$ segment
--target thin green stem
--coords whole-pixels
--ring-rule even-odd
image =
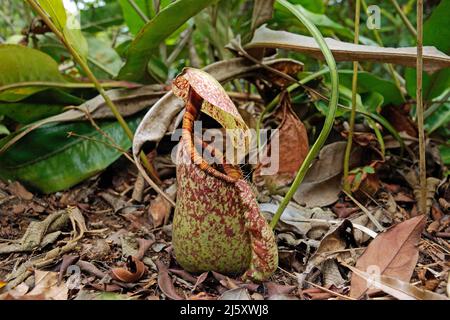
[[[418,0],[417,3],[417,64],[416,68],[417,70],[416,75],[417,85],[416,89],[417,111],[417,117],[419,136],[419,169],[420,191],[419,208],[421,213],[425,215],[427,206],[426,204],[427,194],[426,167],[425,141],[424,120],[424,110],[422,93],[423,61],[423,0]]]
[[[1,92],[13,89],[29,87],[42,87],[74,89],[95,88],[95,85],[92,83],[71,83],[57,82],[35,81],[31,81],[29,82],[23,82],[11,84],[3,86],[0,86],[0,92]],[[105,82],[100,84],[105,88],[126,87],[117,82]]]
[[[133,9],[145,23],[148,23],[150,20],[147,16],[140,8],[136,3],[134,0],[127,0],[129,4],[130,4]]]
[[[417,32],[413,25],[411,23],[408,18],[399,5],[397,1],[398,0],[390,0],[393,5],[400,16],[406,27],[413,37],[417,37]]]
[[[316,26],[312,23],[292,4],[285,0],[277,0],[279,4],[286,8],[288,10],[298,19],[302,22],[314,38],[320,47],[330,71],[331,87],[331,94],[329,106],[329,111],[325,119],[322,131],[320,133],[316,141],[311,148],[286,195],[277,210],[270,224],[271,228],[275,228],[282,214],[298,188],[298,187],[303,180],[310,166],[322,147],[332,129],[337,109],[339,93],[338,89],[339,85],[339,81],[336,63],[332,54],[322,35]]]
[[[66,47],[74,59],[84,71],[102,97],[104,98],[105,102],[130,140],[133,141],[134,135],[126,122],[113,102],[110,98],[101,84],[90,69],[87,63],[66,39],[47,14],[39,5],[35,0],[27,0],[28,3],[43,20],[52,31]],[[163,192],[153,180],[159,181],[155,172],[148,160],[145,154],[141,151],[140,157],[145,167],[149,172],[153,179],[148,182],[154,189],[168,200],[170,204],[175,205],[172,199],[168,195]]]
[[[356,113],[356,105],[358,73],[358,62],[354,60],[353,65],[352,92],[352,106],[350,118],[350,125],[347,144],[344,157],[344,162],[343,166],[344,174],[344,190],[351,193],[351,188],[350,184],[348,180],[349,170],[350,157],[352,145]],[[355,13],[355,18],[354,43],[357,44],[359,43],[359,36],[360,14],[361,0],[356,0]]]

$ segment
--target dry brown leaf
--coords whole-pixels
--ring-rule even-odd
[[[271,152],[265,152],[264,155],[276,152],[278,153],[278,164],[271,163],[266,166],[278,165],[278,169],[276,175],[263,176],[261,173],[265,166],[265,164],[257,168],[254,173],[254,179],[256,183],[261,177],[264,181],[269,190],[275,190],[280,187],[286,186],[292,182],[296,174],[307,155],[309,150],[309,145],[307,132],[303,124],[291,109],[291,102],[289,97],[286,93],[282,98],[280,107],[274,117],[281,121],[276,134],[279,142],[279,150],[271,150]],[[264,158],[261,162],[265,163]],[[269,144],[269,149],[272,144]]]
[[[311,207],[321,207],[330,205],[338,200],[338,196],[341,191],[340,185],[341,183],[341,174],[343,170],[343,162],[346,145],[345,141],[338,141],[324,146],[320,152],[318,158],[314,162],[294,195],[294,199],[297,203]],[[352,151],[351,162],[351,166],[354,167],[360,158],[359,151]]]
[[[129,256],[127,260],[127,268],[113,268],[111,271],[111,276],[113,279],[127,283],[134,283],[140,280],[145,273],[146,272],[146,268],[143,262],[139,260],[135,257]]]
[[[385,232],[378,235],[370,244],[361,257],[357,261],[356,268],[360,270],[375,272],[395,278],[404,281],[409,281],[411,277],[418,259],[418,250],[417,246],[420,239],[421,233],[426,223],[426,216],[422,215],[405,221],[392,227]],[[362,296],[368,289],[366,280],[354,274],[352,275],[350,296],[356,298]]]
[[[161,261],[157,261],[156,263],[158,270],[158,285],[162,292],[169,298],[175,300],[183,300],[183,298],[179,296],[175,289],[167,268]]]
[[[220,297],[218,300],[251,300],[251,298],[246,288],[235,288],[224,292]]]
[[[148,210],[152,218],[153,223],[153,227],[156,228],[164,224],[166,224],[169,218],[172,208],[171,204],[162,196],[158,195],[151,203]],[[165,190],[166,194],[175,201],[177,187],[175,183]]]
[[[58,285],[58,272],[51,272],[36,270],[35,273],[35,287],[27,294],[24,296],[41,296],[47,300],[67,300],[68,294],[68,288],[65,283]]]
[[[373,61],[398,64],[412,67],[416,67],[416,59],[417,51],[416,47],[392,48],[388,48],[375,46],[359,45],[340,41],[328,38],[325,41],[332,52],[336,61]],[[323,55],[317,43],[314,38],[283,31],[272,30],[264,26],[256,30],[255,34],[251,42],[245,46],[249,49],[266,48],[281,48],[294,50],[323,59]],[[450,57],[433,47],[428,46],[423,48],[423,64],[426,71],[433,71],[448,67],[450,66]]]
[[[16,196],[24,200],[32,200],[33,198],[33,194],[28,191],[23,185],[16,181],[17,182],[12,182],[12,183],[8,185],[7,189],[11,194]]]

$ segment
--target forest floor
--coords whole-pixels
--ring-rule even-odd
[[[409,186],[381,182],[376,194],[358,201],[341,194],[335,205],[309,210],[293,205],[288,207],[319,221],[295,223],[286,218],[277,230],[280,261],[279,269],[269,280],[261,284],[241,282],[238,276],[232,277],[212,272],[191,274],[181,269],[174,258],[171,243],[171,223],[173,211],[168,203],[140,182],[135,168],[124,161],[120,161],[106,171],[65,192],[46,195],[33,194],[17,182],[0,184],[0,261],[0,285],[4,287],[3,299],[225,299],[351,299],[350,288],[355,285],[348,268],[342,265],[355,266],[363,251],[371,241],[370,232],[362,232],[357,227],[349,233],[340,225],[332,224],[333,220],[351,221],[354,226],[364,226],[376,234],[380,232],[376,225],[384,229],[417,216],[417,208],[413,190]],[[424,230],[415,226],[393,231],[395,239],[386,239],[395,252],[390,263],[385,264],[382,269],[397,268],[398,278],[405,279],[409,285],[439,294],[443,299],[448,293],[450,239],[450,189],[448,179],[436,184],[429,200],[430,212]],[[169,188],[174,182],[174,168],[168,167],[164,185]],[[370,292],[370,298],[385,299],[393,298],[378,290]],[[403,267],[417,251],[419,258],[410,269]],[[407,242],[415,236],[419,245],[411,247]],[[380,254],[376,247],[368,255]],[[371,221],[371,217],[377,219],[378,223]],[[324,252],[329,254],[325,259]]]

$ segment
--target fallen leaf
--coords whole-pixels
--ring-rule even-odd
[[[158,195],[151,203],[148,210],[152,218],[154,228],[160,227],[161,225],[166,224],[169,218],[172,208],[171,204],[162,196]],[[175,200],[177,188],[176,182],[164,191],[173,200]]]
[[[168,272],[168,270],[166,266],[161,261],[157,261],[156,263],[158,270],[158,285],[162,292],[169,298],[175,300],[183,300],[176,291],[171,278]]]
[[[236,288],[234,289],[228,290],[223,293],[219,298],[218,300],[251,300],[251,298],[246,288]]]
[[[7,189],[11,194],[16,196],[24,200],[32,200],[34,196],[33,195],[33,194],[26,189],[23,185],[16,181],[8,185]]]
[[[291,183],[307,155],[309,150],[309,145],[307,132],[303,124],[291,108],[291,102],[288,94],[284,94],[281,99],[280,106],[274,116],[280,123],[277,131],[272,139],[275,143],[266,144],[263,154],[266,158],[260,159],[261,163],[254,172],[254,183],[261,184],[257,181],[263,180],[268,189],[275,193],[276,189],[287,185]],[[264,175],[264,170],[268,167],[273,167],[278,168],[275,174]],[[270,161],[267,155],[276,153],[278,154],[278,163],[271,163],[277,160]],[[278,145],[274,144],[278,141]]]
[[[385,275],[381,274],[371,274],[364,272],[357,268],[346,265],[353,273],[353,277],[355,274],[359,277],[363,279],[373,287],[379,289],[388,294],[400,300],[449,300],[443,295],[441,295],[428,290],[418,288],[409,283],[390,276]]]
[[[346,145],[347,143],[343,141],[339,141],[324,146],[320,152],[318,157],[312,165],[293,197],[295,201],[301,205],[305,205],[308,207],[321,207],[330,205],[338,200],[338,196],[341,191],[341,176],[343,169],[343,162]],[[359,160],[359,153],[353,150],[351,158],[351,166],[354,166]]]
[[[113,268],[111,271],[111,276],[113,279],[127,283],[134,283],[140,280],[146,272],[146,268],[143,262],[132,256],[129,256],[127,260],[127,268]]]
[[[420,239],[421,233],[426,223],[426,215],[421,215],[405,221],[392,227],[385,232],[380,234],[373,240],[357,262],[356,269],[374,272],[392,277],[402,281],[409,281],[411,277],[418,259],[418,250],[417,246]],[[356,298],[361,297],[368,289],[366,280],[354,274],[353,273],[351,281],[351,287],[350,296]]]
[[[47,300],[67,300],[68,294],[68,288],[65,283],[58,285],[58,272],[51,272],[36,270],[35,273],[35,287],[25,296],[34,296],[41,295]]]

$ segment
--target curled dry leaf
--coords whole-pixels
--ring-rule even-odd
[[[280,187],[286,186],[292,182],[296,174],[307,155],[309,150],[309,145],[307,132],[304,125],[296,115],[291,108],[291,103],[288,93],[281,98],[280,108],[274,116],[280,123],[277,131],[272,139],[277,139],[279,143],[266,144],[265,149],[264,156],[278,154],[278,163],[271,162],[261,159],[261,163],[254,172],[254,182],[258,184],[258,180],[263,179],[268,189],[274,191]],[[261,170],[269,166],[279,167],[275,175],[262,175]],[[273,146],[278,147],[277,150],[271,150]]]
[[[133,283],[139,281],[146,272],[146,268],[143,262],[132,256],[129,256],[127,260],[127,268],[113,268],[111,271],[111,276],[113,279],[127,283]]]
[[[385,232],[378,235],[370,244],[361,257],[357,261],[356,268],[365,272],[375,272],[381,275],[386,275],[399,280],[407,282],[411,277],[418,259],[418,245],[422,231],[426,223],[426,215],[421,215],[405,221],[392,227]],[[366,280],[355,274],[352,274],[351,287],[350,295],[355,298],[359,298],[367,292],[368,288]]]
[[[171,205],[165,198],[160,195],[158,195],[151,203],[148,210],[152,218],[153,223],[153,227],[156,228],[162,225],[167,223],[172,209]],[[174,184],[165,190],[166,194],[173,199],[175,199],[177,187],[178,185]]]
[[[329,144],[323,147],[319,154],[318,159],[314,162],[294,195],[294,200],[300,204],[304,204],[309,207],[321,207],[333,204],[338,200],[338,196],[341,191],[341,176],[343,169],[343,162],[346,144],[343,140]],[[359,160],[359,151],[353,151],[351,158],[351,166],[354,166]]]

